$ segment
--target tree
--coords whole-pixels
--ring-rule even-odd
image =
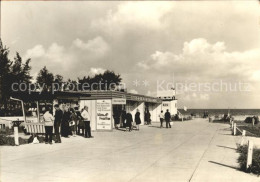
[[[54,81],[55,84],[54,85],[55,90],[60,91],[62,91],[63,87],[62,89],[63,85],[63,76],[62,76],[58,74],[56,76],[55,74]]]
[[[82,79],[78,78],[79,88],[82,89],[83,89],[83,85],[84,83],[88,83],[90,87],[89,90],[114,90],[116,86],[117,86],[121,83],[122,79],[120,75],[119,74],[115,74],[113,71],[107,70],[102,74],[97,74],[93,77],[87,76],[89,77],[84,76]]]
[[[49,72],[46,67],[45,65],[44,68],[40,70],[36,79],[36,81],[39,85],[40,84],[41,87],[43,87],[43,91],[51,91],[53,82],[54,82],[54,77],[53,73]]]
[[[31,66],[29,65],[30,63],[30,59],[27,59],[24,64],[23,61],[21,57],[18,52],[17,52],[12,65],[11,70],[12,83],[27,83],[25,84],[31,83],[31,80],[32,76],[30,74]],[[28,87],[26,88],[22,88],[25,89],[29,89]]]
[[[30,83],[32,78],[30,74],[31,67],[30,66],[30,59],[27,59],[24,64],[23,61],[21,57],[17,51],[16,56],[12,62],[8,57],[9,53],[9,49],[4,46],[3,45],[1,39],[0,42],[0,103],[3,103],[4,107],[4,109],[7,109],[7,104],[9,99],[11,95],[14,91],[12,88],[13,83]]]
[[[0,102],[4,104],[4,108],[6,108],[7,101],[10,96],[11,90],[10,83],[11,77],[10,72],[12,64],[12,63],[8,57],[9,53],[9,49],[4,46],[3,45],[1,39],[0,42]]]

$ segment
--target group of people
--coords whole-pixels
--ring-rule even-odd
[[[171,128],[171,124],[170,123],[171,119],[171,115],[168,109],[167,109],[165,113],[163,113],[163,109],[159,115],[160,121],[160,125],[161,123],[160,128],[163,128],[163,123],[165,119],[166,124],[166,128]]]
[[[137,110],[135,114],[134,119],[133,121],[133,117],[131,113],[129,111],[128,113],[124,110],[121,111],[121,116],[120,113],[118,110],[115,111],[113,116],[114,118],[115,123],[113,124],[115,124],[115,128],[117,129],[119,128],[120,120],[120,116],[122,120],[122,127],[126,129],[124,130],[127,131],[127,127],[129,132],[131,132],[135,126],[137,131],[138,129],[139,131],[139,125],[141,124],[140,113],[138,109]]]
[[[91,134],[90,119],[90,115],[88,111],[88,107],[86,106],[80,111],[79,112],[78,107],[72,108],[70,108],[66,106],[62,108],[57,104],[55,106],[54,104],[55,111],[55,115],[53,116],[50,111],[49,107],[44,108],[45,112],[43,116],[43,119],[45,127],[45,143],[48,144],[52,144],[52,140],[53,130],[54,127],[54,132],[56,139],[55,138],[55,143],[61,143],[61,136],[67,138],[70,136],[83,135],[84,137],[89,138],[94,138]],[[80,130],[82,130],[82,134],[81,134]]]

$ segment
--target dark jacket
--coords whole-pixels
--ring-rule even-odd
[[[133,121],[133,119],[131,113],[127,113],[126,116],[126,126],[131,126]]]
[[[169,122],[171,118],[171,116],[170,112],[166,112],[165,114],[165,118],[166,122]]]
[[[61,110],[57,110],[56,109],[55,114],[54,124],[56,124],[60,125],[62,121],[63,113]]]
[[[141,124],[140,113],[141,112],[136,112],[135,117],[135,121],[137,125]]]

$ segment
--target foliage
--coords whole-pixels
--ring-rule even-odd
[[[258,116],[253,116],[255,117],[247,117],[244,122],[247,123],[252,123],[253,121],[254,118],[254,123],[257,124],[259,123],[259,120]]]
[[[0,103],[3,103],[4,108],[6,109],[7,107],[7,103],[12,93],[12,84],[15,83],[30,83],[31,78],[30,73],[31,68],[30,65],[30,59],[27,59],[24,64],[23,62],[24,62],[18,52],[17,52],[13,62],[8,57],[9,53],[9,49],[5,46],[3,46],[1,39],[0,42]]]
[[[247,158],[248,146],[246,145],[244,145],[237,148],[237,152],[241,154],[240,155],[238,159],[238,164],[239,162],[240,168],[241,170],[247,172],[251,172],[255,174],[260,175],[260,149],[254,148],[253,151],[252,165],[247,169],[246,170]]]
[[[14,137],[11,137],[6,135],[0,134],[0,145],[4,145],[15,146],[15,144]],[[24,144],[28,144],[28,140],[26,139],[22,139],[24,138],[19,137],[19,143],[20,145]]]
[[[54,77],[53,73],[49,72],[49,70],[47,70],[46,66],[43,66],[45,67],[40,70],[36,79],[37,83],[41,85],[42,88],[43,86],[43,91],[51,91],[52,85],[54,81]]]
[[[119,74],[115,74],[113,71],[107,70],[102,74],[97,74],[92,77],[88,76],[87,78],[86,76],[82,78],[83,79],[78,78],[79,85],[80,85],[79,87],[82,91],[83,89],[86,90],[83,88],[83,84],[86,83],[91,86],[90,87],[89,90],[112,90],[121,83],[122,79],[120,75]],[[98,84],[93,84],[93,83],[97,83]]]

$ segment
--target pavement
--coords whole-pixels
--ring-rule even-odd
[[[15,147],[3,146],[0,147],[0,182],[24,181],[28,182],[33,181],[54,181],[52,182],[82,181],[93,182],[91,181],[111,182],[123,181],[130,182],[161,181],[196,182],[247,181],[260,181],[256,175],[244,173],[238,170],[236,147],[240,140],[240,136],[231,136],[230,125],[217,123],[209,123],[207,119],[197,118],[191,121],[179,122],[174,122],[171,129],[160,128],[158,123],[148,126],[140,126],[140,131],[125,132],[118,130],[111,132],[92,132],[94,138],[88,139],[79,136],[68,138],[62,138],[62,143],[50,145],[42,144],[28,144]]]

